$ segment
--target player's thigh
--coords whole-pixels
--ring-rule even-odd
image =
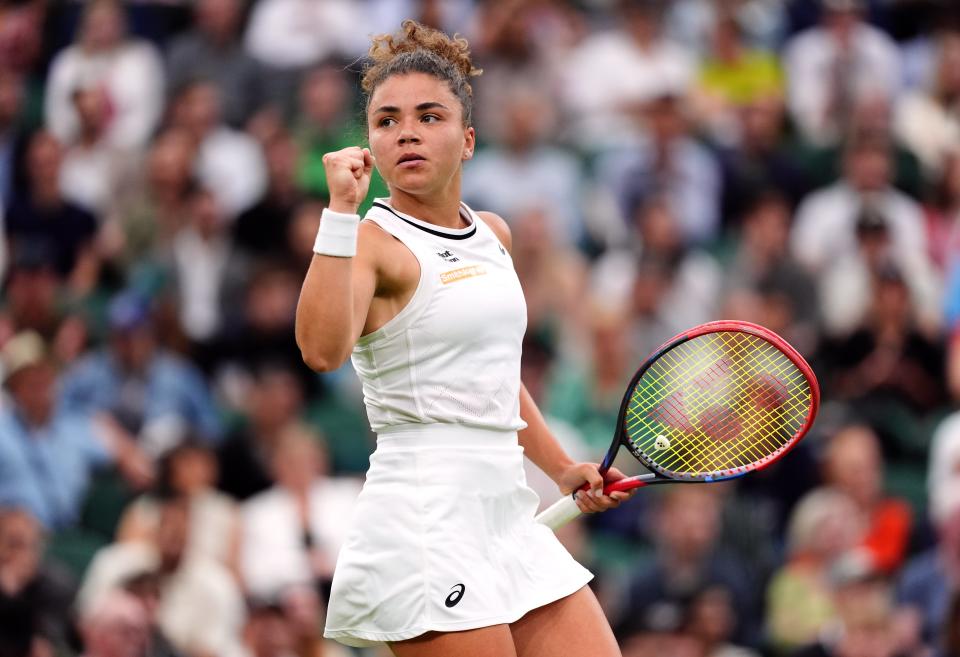
[[[503,624],[456,632],[429,632],[416,638],[388,644],[395,657],[517,657],[510,628],[509,626]]]
[[[585,586],[571,595],[531,611],[510,626],[518,657],[621,657],[621,653],[609,624],[594,594],[589,587]]]

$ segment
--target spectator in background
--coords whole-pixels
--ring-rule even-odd
[[[217,341],[197,353],[194,358],[203,368],[217,378],[233,369],[246,373],[264,362],[279,362],[298,375],[306,392],[313,395],[318,389],[319,380],[303,362],[292,330],[298,297],[298,273],[282,262],[273,260],[263,260],[249,265],[240,297],[233,302],[229,319]]]
[[[137,577],[148,575],[156,578],[159,595],[156,612],[160,630],[177,651],[188,657],[237,654],[245,612],[240,590],[230,573],[219,563],[187,549],[190,544],[190,504],[184,499],[174,498],[164,501],[160,508],[157,529],[151,540],[112,544],[98,551],[86,572],[77,600],[77,608],[82,616],[97,607],[105,598],[122,589]]]
[[[367,31],[357,27],[367,24],[365,3],[356,3],[349,0],[326,0],[320,3],[313,0],[262,0],[254,5],[245,37],[246,51],[265,68],[263,79],[268,102],[287,114],[291,110],[288,102],[296,97],[295,90],[304,71],[310,66],[331,57],[337,56],[350,60],[365,53],[367,46]]]
[[[150,629],[148,615],[140,601],[131,594],[118,590],[107,594],[80,617],[80,631],[83,641],[83,657],[148,657],[149,651]]]
[[[287,132],[281,132],[264,145],[264,149],[268,179],[266,192],[258,202],[239,216],[233,227],[233,234],[236,245],[252,256],[285,259],[289,257],[288,235],[295,211],[303,198],[297,179],[297,169],[301,154],[298,145]]]
[[[854,404],[888,440],[901,431],[918,430],[914,425],[900,426],[897,411],[903,409],[914,419],[938,409],[946,400],[943,347],[918,325],[916,314],[911,306],[909,289],[902,274],[896,266],[885,264],[876,272],[874,286],[874,298],[863,320],[851,334],[823,342],[821,357],[827,365],[828,394],[834,398]]]
[[[862,540],[865,528],[864,519],[854,502],[842,492],[820,488],[808,493],[793,510],[788,529],[787,542],[787,561],[774,575],[767,589],[767,606],[765,616],[769,638],[777,650],[786,651],[815,641],[820,631],[826,627],[836,614],[830,578],[831,570],[844,558],[858,558],[852,551]]]
[[[282,605],[278,602],[255,600],[248,602],[247,621],[243,631],[243,651],[236,657],[293,657],[296,653],[295,638],[291,624],[286,617]]]
[[[298,95],[299,107],[293,130],[293,135],[300,154],[297,175],[299,185],[305,193],[322,200],[330,196],[322,159],[325,153],[336,151],[364,140],[365,127],[357,122],[354,109],[355,93],[355,82],[348,73],[348,66],[338,60],[332,59],[314,66],[306,73],[300,86]],[[386,186],[378,172],[374,169],[366,200],[359,210],[364,213],[369,207],[373,198],[387,196]]]
[[[11,657],[25,657],[32,654],[53,654],[66,650],[70,627],[70,610],[75,586],[67,574],[52,564],[43,564],[44,542],[45,537],[39,522],[28,511],[13,507],[0,507],[0,654]]]
[[[644,106],[642,114],[646,137],[638,145],[614,151],[600,159],[596,167],[596,175],[613,193],[624,216],[633,219],[638,208],[654,195],[668,203],[679,230],[679,237],[684,245],[698,245],[718,237],[720,228],[721,171],[714,155],[691,136],[684,98],[670,93],[654,95]]]
[[[730,591],[720,586],[712,586],[705,589],[696,595],[687,608],[684,620],[684,626],[687,633],[701,641],[704,657],[758,657],[757,653],[750,649],[735,645],[732,641],[738,620],[738,610],[735,606],[735,601]]]
[[[895,249],[892,240],[891,221],[875,207],[867,204],[856,221],[856,251],[829,263],[817,278],[820,302],[821,328],[826,338],[841,339],[849,335],[866,322],[871,308],[876,302],[880,280],[890,275],[893,268],[902,279],[908,291],[909,313],[920,332],[930,336],[936,335],[941,324],[941,285],[926,252]]]
[[[246,261],[230,238],[229,218],[215,190],[198,186],[188,195],[186,224],[174,237],[171,250],[172,260],[171,267],[172,289],[179,311],[180,325],[197,352],[201,346],[211,344],[234,318],[232,313],[240,303],[244,292],[242,287],[246,274]]]
[[[816,335],[816,291],[811,278],[789,252],[790,205],[785,197],[773,190],[759,190],[742,215],[736,250],[725,269],[725,283],[728,308],[742,309],[746,304],[748,316],[756,316],[757,321],[786,337],[790,343],[805,352],[804,347],[812,348]],[[770,314],[763,311],[769,297],[776,297],[788,306],[783,312],[781,321],[772,321]]]
[[[960,31],[950,30],[940,33],[936,43],[937,57],[933,80],[927,89],[913,91],[897,104],[895,114],[895,130],[901,141],[905,143],[920,160],[929,176],[934,179],[940,176],[951,152],[960,147],[960,50]]]
[[[891,100],[896,98],[901,86],[901,63],[897,47],[889,36],[867,24],[862,17],[864,0],[822,0],[823,14],[820,25],[797,34],[786,43],[783,59],[788,85],[787,95],[790,114],[805,139],[813,144],[825,145],[839,141],[848,126],[846,122],[856,102],[865,95],[882,95]]]
[[[18,3],[6,3],[0,10],[2,17],[0,21],[0,59],[9,69],[26,76],[33,73],[44,50],[44,23],[49,15],[49,7],[46,3],[32,2],[20,2]]]
[[[194,5],[193,29],[173,39],[167,49],[167,88],[175,92],[198,78],[211,80],[217,85],[222,102],[224,121],[235,127],[241,126],[259,106],[259,70],[253,58],[244,51],[241,39],[244,4],[239,0],[201,0]]]
[[[364,13],[361,7],[346,0],[329,0],[318,4],[307,0],[264,0],[255,6],[246,35],[246,47],[253,56],[269,66],[280,70],[307,66],[332,55],[355,56],[365,51],[366,35],[355,27],[364,23]]]
[[[510,126],[501,110],[511,96],[527,94],[547,99],[554,107],[558,102],[560,71],[558,65],[564,58],[576,33],[571,15],[577,16],[575,8],[562,4],[529,3],[525,0],[509,0],[495,3],[482,3],[477,7],[476,34],[470,39],[484,73],[472,83],[475,88],[474,122],[481,140],[488,136],[505,135]],[[557,108],[551,107],[551,113],[556,114]]]
[[[17,152],[22,146],[23,135],[20,123],[26,89],[23,75],[5,66],[0,66],[0,215],[4,214],[2,209],[9,205],[12,196],[15,179],[15,163]],[[4,270],[0,266],[0,276]]]
[[[933,433],[930,444],[927,474],[927,496],[931,518],[935,524],[940,524],[946,519],[958,498],[960,491],[960,413],[955,412],[946,416],[937,426]]]
[[[549,229],[556,245],[575,246],[583,241],[584,230],[581,208],[584,173],[579,161],[571,154],[544,142],[546,137],[555,132],[556,117],[550,99],[529,91],[515,91],[504,98],[498,111],[503,120],[503,130],[495,135],[496,143],[480,151],[465,168],[462,193],[466,203],[475,206],[488,207],[514,225],[520,214],[537,209],[541,210],[549,223]],[[518,180],[524,180],[524,185],[514,184]]]
[[[863,133],[852,135],[844,156],[844,178],[835,184],[807,196],[797,211],[791,239],[791,249],[799,262],[813,272],[822,272],[830,264],[855,253],[857,247],[856,236],[857,221],[864,209],[869,208],[886,218],[892,251],[907,258],[927,253],[923,216],[920,207],[910,198],[893,188],[891,182],[890,142],[882,135]]]
[[[232,572],[237,573],[237,561],[240,524],[238,510],[234,501],[214,488],[218,477],[217,461],[214,453],[201,443],[189,439],[166,453],[159,463],[158,481],[153,491],[140,496],[126,508],[117,531],[117,540],[121,542],[154,542],[159,525],[160,512],[165,500],[176,497],[188,501],[190,522],[188,552],[219,563]]]
[[[718,545],[721,512],[720,499],[705,487],[675,486],[658,499],[652,526],[655,554],[653,560],[643,565],[631,576],[624,610],[628,610],[629,617],[621,619],[617,626],[619,635],[632,632],[631,624],[651,614],[682,619],[689,604],[704,590],[715,587],[727,590],[732,597],[737,616],[732,636],[739,640],[754,640],[759,614],[756,586],[744,564],[731,555],[723,552]]]
[[[536,208],[523,212],[519,212],[511,217],[513,237],[512,254],[515,269],[524,291],[527,304],[528,334],[538,334],[544,339],[557,344],[565,351],[576,350],[583,341],[588,310],[583,303],[587,295],[588,275],[587,263],[580,253],[570,245],[564,243],[544,209]]]
[[[775,190],[787,199],[791,208],[796,207],[811,188],[809,179],[784,136],[784,107],[780,99],[766,97],[757,99],[740,107],[736,115],[738,140],[733,146],[720,146],[718,160],[722,170],[723,188],[720,210],[723,223],[727,228],[735,225],[749,210],[759,190],[766,189]]]
[[[157,284],[150,281],[151,268],[169,260],[169,254],[174,236],[186,222],[188,193],[192,187],[196,144],[188,132],[182,129],[167,129],[158,135],[145,156],[140,179],[122,192],[104,226],[106,251],[112,262],[139,285],[145,277],[148,282],[145,289],[153,291]]]
[[[80,123],[72,97],[77,88],[100,87],[107,96],[112,112],[105,139],[113,146],[126,149],[144,147],[158,124],[163,108],[163,63],[153,45],[143,41],[127,38],[123,4],[116,0],[96,0],[88,3],[84,9],[75,43],[59,53],[52,62],[45,95],[45,117],[50,130],[62,143],[70,143],[79,135]]]
[[[142,489],[152,481],[153,469],[146,457],[124,431],[108,418],[100,416],[80,415],[57,403],[55,391],[57,373],[40,336],[32,332],[22,332],[7,341],[0,353],[4,385],[10,395],[11,405],[0,410],[0,504],[24,506],[49,530],[70,528],[77,519],[92,473],[97,468],[114,462],[128,483]]]
[[[137,294],[129,292],[115,296],[108,310],[111,335],[109,346],[87,355],[64,375],[61,392],[64,408],[75,413],[108,413],[128,431],[135,436],[142,447],[155,458],[180,442],[189,430],[211,443],[219,438],[221,429],[217,410],[205,381],[192,364],[158,346],[149,303]]]
[[[956,268],[960,261],[960,140],[958,146],[948,150],[943,159],[939,174],[931,187],[929,197],[924,205],[930,261],[940,275],[948,281],[953,280],[957,274]],[[952,326],[956,318],[960,317],[960,309],[950,305],[957,297],[948,291],[946,298],[947,302],[946,327]]]
[[[304,409],[304,391],[302,383],[294,370],[282,362],[265,362],[254,369],[253,379],[241,407],[244,412],[244,422],[230,434],[219,448],[218,456],[220,465],[219,487],[235,498],[242,501],[271,487],[275,482],[271,464],[279,441],[284,429],[298,420]]]
[[[855,568],[839,569],[832,573],[830,579],[834,594],[836,616],[813,644],[791,653],[791,657],[906,657],[917,653],[909,651],[898,620],[893,608],[891,591],[886,581],[867,570],[859,570]]]
[[[718,3],[717,14],[714,18],[713,32],[709,38],[710,49],[700,65],[699,79],[692,97],[693,113],[714,139],[723,144],[736,144],[740,139],[737,114],[744,108],[756,103],[781,103],[783,98],[783,79],[776,56],[771,52],[750,48],[735,9],[727,3]]]
[[[700,639],[685,631],[682,610],[670,607],[661,607],[649,610],[633,622],[629,627],[622,629],[618,639],[623,657],[655,657],[666,655],[673,657],[705,657],[705,647]]]
[[[149,571],[136,574],[123,582],[120,588],[136,597],[141,603],[147,614],[150,634],[147,657],[183,657],[182,653],[173,647],[160,625],[159,617],[161,594],[161,578],[158,572]]]
[[[904,563],[912,526],[912,511],[904,500],[886,495],[883,489],[884,465],[879,439],[869,427],[853,425],[842,428],[830,439],[824,454],[824,481],[831,487],[847,495],[857,506],[866,523],[866,532],[859,547],[867,558],[866,567],[869,572],[888,574],[895,572]]]
[[[713,318],[720,300],[721,271],[716,262],[708,253],[686,246],[679,222],[668,201],[655,195],[636,207],[632,216],[632,249],[610,250],[594,266],[591,273],[593,296],[611,304],[625,304],[630,310],[631,337],[633,358],[637,363],[664,341],[684,330]]]
[[[77,116],[79,126],[75,137],[65,150],[60,178],[60,185],[64,198],[99,217],[106,217],[125,184],[130,182],[138,168],[139,153],[111,144],[106,135],[112,110],[105,90],[99,86],[77,87],[71,97]]]
[[[213,191],[227,219],[231,220],[258,201],[266,190],[267,174],[260,145],[246,133],[230,128],[222,121],[220,91],[215,82],[196,78],[181,88],[172,102],[170,127],[183,129],[191,138],[197,147],[194,171],[202,185]]]
[[[570,120],[565,137],[577,147],[586,150],[603,150],[635,141],[643,129],[634,119],[635,110],[655,98],[667,96],[684,96],[691,86],[695,76],[696,66],[690,53],[664,36],[662,20],[665,3],[660,0],[617,0],[617,28],[589,35],[569,52],[561,68],[560,101]]]
[[[50,244],[44,242],[30,241],[20,245],[13,257],[3,290],[2,328],[0,332],[0,343],[20,331],[29,330],[36,332],[43,338],[53,344],[63,324],[64,316],[60,301],[62,295],[61,280],[55,268],[55,257]]]
[[[888,142],[891,173],[891,184],[915,200],[922,198],[925,188],[922,165],[909,148],[902,144],[894,130],[892,120],[893,101],[884,94],[863,94],[854,101],[846,116],[847,127],[841,140],[824,145],[813,144],[799,139],[794,142],[794,159],[804,169],[806,177],[814,188],[824,187],[835,183],[843,174],[845,149],[851,139],[866,137]]]
[[[957,504],[957,483],[953,481],[938,492],[938,504],[932,509],[934,522],[937,532],[937,544],[909,560],[900,574],[896,589],[896,602],[899,608],[914,619],[914,640],[930,648],[940,646],[943,640],[952,601],[960,587],[960,508]]]
[[[360,135],[363,127],[356,123],[353,110],[354,102],[353,83],[343,65],[336,61],[332,60],[313,67],[307,72],[299,90],[299,107],[294,134],[302,153],[300,179],[306,190],[316,195],[329,196],[322,165],[322,154],[353,144]]]
[[[313,246],[310,240],[314,239],[319,229],[320,220],[325,204],[320,201],[306,201],[298,205],[292,217],[287,236],[287,246],[290,258],[289,265],[293,271],[306,271],[313,257]]]
[[[326,600],[337,554],[349,528],[348,520],[360,490],[360,482],[351,479],[330,477],[318,437],[301,425],[289,425],[281,432],[271,458],[273,474],[277,483],[274,487],[248,499],[242,507],[243,533],[241,544],[241,571],[243,584],[252,595],[274,598],[291,587],[308,587]]]
[[[710,47],[710,37],[717,21],[728,15],[736,19],[745,42],[751,48],[773,51],[778,48],[787,29],[787,8],[783,3],[770,0],[741,0],[716,2],[712,0],[674,0],[670,5],[666,20],[668,32],[688,49],[701,55]]]
[[[611,428],[616,425],[619,408],[622,400],[624,388],[633,372],[636,364],[630,343],[630,321],[626,312],[608,308],[596,308],[587,317],[590,349],[581,360],[566,358],[557,363],[551,376],[543,405],[547,414],[571,425],[579,431],[590,450],[597,454],[610,446]]]
[[[60,185],[63,156],[62,146],[50,132],[41,131],[34,134],[29,141],[26,156],[27,188],[18,188],[7,210],[4,226],[14,254],[28,242],[42,243],[54,254],[57,273],[76,293],[88,292],[95,284],[99,271],[99,260],[94,244],[98,229],[97,219],[85,210],[67,201],[63,196]]]

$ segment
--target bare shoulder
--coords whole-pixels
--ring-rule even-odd
[[[485,211],[477,211],[476,213],[493,231],[502,244],[508,251],[512,251],[512,235],[510,227],[503,218],[493,212]]]
[[[371,256],[378,257],[391,252],[399,242],[395,237],[373,221],[369,221],[365,220],[360,222],[358,238],[359,243]]]
[[[377,296],[388,296],[411,286],[415,287],[419,277],[419,265],[415,256],[400,240],[372,221],[364,221],[360,223],[358,253],[364,262],[363,266],[368,267],[377,277]]]

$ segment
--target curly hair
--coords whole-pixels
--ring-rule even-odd
[[[467,78],[480,74],[482,70],[474,67],[471,60],[468,41],[458,35],[451,37],[437,30],[425,26],[413,20],[403,20],[399,34],[383,34],[373,37],[369,53],[370,63],[364,69],[361,85],[366,97],[366,110],[375,89],[390,76],[411,73],[424,73],[447,83],[453,94],[460,100],[463,110],[463,120],[465,127],[472,124],[472,89]]]

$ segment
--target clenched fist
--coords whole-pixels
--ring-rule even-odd
[[[330,203],[329,207],[331,211],[355,214],[359,206],[367,196],[374,160],[368,148],[349,147],[342,150],[324,154],[323,160],[330,196]]]

